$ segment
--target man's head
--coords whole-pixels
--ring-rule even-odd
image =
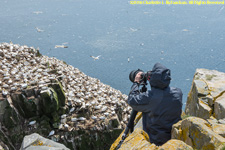
[[[166,67],[159,63],[156,63],[153,68],[151,72],[150,85],[153,87],[163,89],[169,86],[171,78],[170,71],[170,69],[166,68]]]

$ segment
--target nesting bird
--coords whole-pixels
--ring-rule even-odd
[[[48,137],[49,137],[55,134],[55,131],[53,130],[49,133]]]
[[[91,129],[97,126],[102,126],[94,129],[98,130],[102,130],[106,129],[100,124],[106,122],[113,118],[118,118],[120,126],[124,127],[126,125],[131,108],[124,102],[128,96],[109,86],[102,83],[98,79],[90,77],[81,72],[79,69],[65,63],[55,58],[51,58],[43,55],[38,55],[39,50],[25,45],[21,46],[17,44],[9,43],[2,43],[0,46],[0,55],[1,59],[0,66],[0,93],[3,97],[10,96],[11,93],[27,90],[31,87],[35,87],[42,91],[48,90],[49,86],[48,85],[60,78],[61,80],[62,88],[65,93],[66,99],[66,105],[69,107],[68,112],[60,116],[60,122],[59,129],[67,131],[74,126],[77,127],[84,129]],[[118,109],[125,110],[120,115],[124,118],[120,120],[116,112]],[[97,56],[90,56],[94,60],[98,60],[102,55]],[[56,128],[49,133],[49,137],[55,134]],[[68,48],[64,45],[56,45],[56,48]],[[28,124],[31,125],[39,124],[36,121],[32,121]],[[82,112],[85,112],[85,116],[83,116]],[[128,62],[131,60],[128,56]]]

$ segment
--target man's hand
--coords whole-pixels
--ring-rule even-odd
[[[136,76],[134,82],[140,83],[141,78],[142,80],[141,75],[141,74],[144,72],[139,72]]]

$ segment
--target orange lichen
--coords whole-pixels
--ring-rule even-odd
[[[115,150],[117,146],[122,139],[122,136],[124,132],[124,130],[123,130],[119,137],[115,140],[115,142],[111,145],[110,150]],[[137,114],[134,122],[134,126],[135,126],[142,116],[142,113],[141,112],[137,112],[139,113]],[[126,136],[129,136],[129,132],[128,135]]]
[[[46,145],[42,142],[44,141],[37,140],[36,142],[31,145],[34,146],[46,146],[51,147],[51,145]]]
[[[146,147],[150,147],[151,145],[150,141],[149,143],[149,138],[147,134],[148,133],[145,133],[142,129],[138,128],[136,129],[135,130],[135,131],[126,138],[120,149],[123,150],[141,149],[145,149]]]

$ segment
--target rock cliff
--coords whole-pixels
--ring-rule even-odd
[[[140,149],[163,150],[194,149],[208,150],[221,149],[225,149],[225,73],[220,72],[213,70],[201,69],[197,69],[193,79],[192,86],[190,91],[188,95],[185,111],[186,114],[183,114],[183,119],[177,123],[173,125],[172,132],[172,139],[163,145],[159,147],[155,145],[148,142],[148,136],[141,128],[140,121],[137,123],[139,124],[135,131],[126,138],[120,149],[122,150],[129,149]],[[115,149],[115,145],[120,141],[121,135],[114,143],[111,147],[112,150]]]
[[[36,48],[10,43],[2,43],[0,46],[0,132],[0,149],[20,149],[24,137],[33,133],[37,133],[44,137],[65,145],[68,149],[108,149],[115,139],[117,139],[111,149],[115,149],[115,145],[120,141],[122,131],[127,123],[131,109],[125,102],[127,96],[94,78],[87,76],[78,69],[71,66],[60,60],[41,55]],[[140,121],[134,132],[125,140],[120,149],[150,149],[154,150],[181,149],[224,149],[225,141],[225,73],[220,72],[213,70],[197,69],[193,79],[192,86],[188,96],[186,108],[185,107],[186,118],[173,125],[172,134],[172,139],[160,147],[150,143],[148,136],[141,128]]]
[[[191,90],[188,95],[186,107],[185,112],[186,114],[198,117],[205,119],[210,119],[208,118],[213,117],[218,120],[223,121],[224,118],[225,120],[225,113],[224,115],[225,107],[225,100],[224,102],[225,94],[225,73],[219,72],[215,70],[199,69],[197,69],[193,79]]]
[[[18,149],[21,145],[24,136],[34,133],[38,133],[43,136],[65,145],[71,149],[108,149],[114,140],[121,132],[127,122],[131,108],[125,102],[127,96],[109,86],[102,83],[97,79],[87,76],[78,69],[66,64],[66,63],[55,58],[51,58],[41,55],[36,48],[10,43],[2,43],[0,46],[0,101],[0,145],[6,149]]]

